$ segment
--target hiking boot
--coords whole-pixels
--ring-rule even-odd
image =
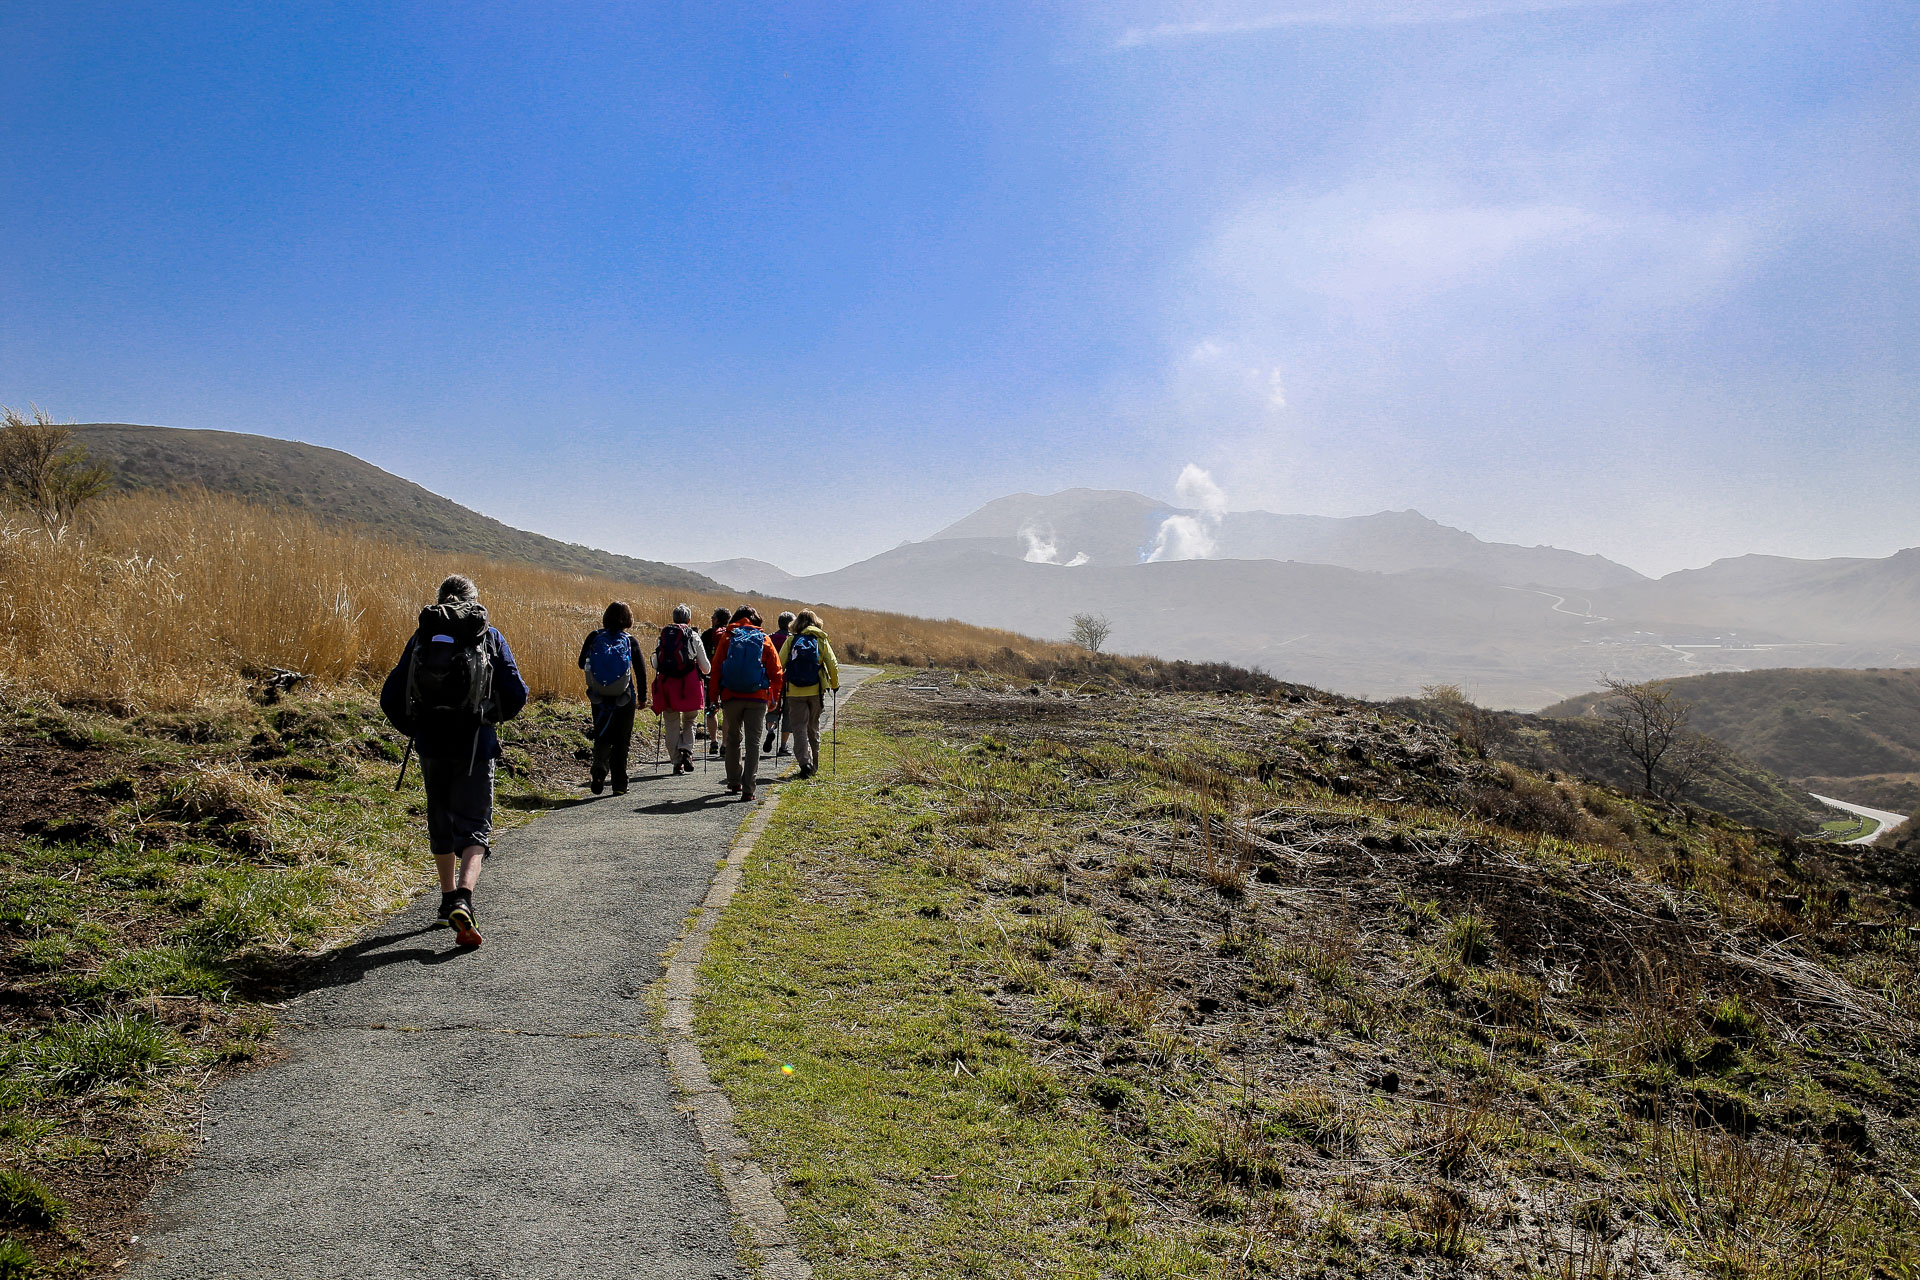
[[[689,748],[680,750],[680,765],[686,772],[691,773],[694,768],[692,752]]]
[[[764,738],[761,748],[763,754],[772,752],[774,744],[774,736],[770,731]]]
[[[739,794],[742,789],[741,785],[736,783],[727,783],[726,790],[730,793]]]
[[[618,796],[627,794],[628,788],[628,784],[626,780],[621,780],[612,784],[612,794]]]
[[[741,799],[745,802],[752,803],[755,798],[755,791],[750,788],[742,790]]]
[[[459,892],[442,892],[435,927],[451,927],[451,914],[459,899]]]
[[[722,747],[716,742],[710,741],[708,745],[708,755],[711,757],[719,757],[722,753]]]
[[[455,931],[456,942],[463,947],[479,947],[482,943],[482,937],[476,927],[470,891],[461,891],[456,899],[449,916],[449,923]]]
[[[789,756],[793,753],[788,745],[782,744],[777,753],[776,758]]]
[[[604,781],[600,776],[595,776],[590,779],[589,786],[592,793],[597,795],[602,793],[604,786]]]

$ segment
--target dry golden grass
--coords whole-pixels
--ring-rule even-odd
[[[688,603],[701,624],[714,607],[740,604],[740,598],[680,593],[518,564],[429,551],[374,537],[285,509],[256,506],[223,495],[144,492],[112,497],[91,508],[81,526],[54,541],[31,519],[0,512],[0,680],[70,702],[128,708],[184,707],[235,687],[251,672],[278,666],[334,683],[379,678],[396,659],[441,576],[460,571],[476,580],[492,619],[506,634],[535,696],[581,697],[576,659],[581,640],[612,598],[629,602],[641,634],[669,619],[673,604]],[[1024,668],[1074,662],[1078,650],[1001,631],[875,612],[820,609],[843,659],[896,663]],[[755,600],[770,624],[782,602]]]

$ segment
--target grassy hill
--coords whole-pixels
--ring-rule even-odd
[[[197,488],[300,509],[326,520],[352,523],[399,541],[417,543],[436,550],[484,556],[654,586],[692,590],[719,590],[713,579],[669,564],[623,556],[513,528],[345,453],[304,443],[239,433],[121,424],[82,424],[72,430],[96,459],[111,463],[117,488]]]
[[[1579,778],[1631,792],[1640,786],[1635,766],[1621,755],[1598,716],[1567,718],[1536,714],[1480,711],[1484,724],[1479,730],[1487,755],[1548,775]],[[1784,833],[1812,835],[1836,815],[1808,797],[1805,790],[1734,749],[1720,754],[1690,788],[1685,798],[1696,805],[1753,826]],[[1458,733],[1462,704],[1448,699],[1404,699],[1385,704],[1400,713]]]
[[[1774,772],[1816,791],[1855,803],[1910,813],[1920,811],[1920,669],[1782,669],[1705,675],[1670,682],[1677,694],[1691,704],[1692,725]],[[1587,717],[1603,699],[1591,693],[1547,707],[1541,716],[1567,718]]]

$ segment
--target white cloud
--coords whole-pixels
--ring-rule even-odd
[[[1175,487],[1178,500],[1196,510],[1196,514],[1168,516],[1162,523],[1156,534],[1154,545],[1144,558],[1148,562],[1159,562],[1211,558],[1217,553],[1217,533],[1226,509],[1226,495],[1207,471],[1189,462],[1182,470]]]
[[[1176,42],[1230,37],[1294,28],[1383,27],[1455,23],[1576,8],[1603,7],[1625,0],[1478,0],[1474,3],[1449,0],[1409,3],[1405,0],[1352,0],[1309,8],[1286,8],[1240,15],[1222,14],[1186,21],[1168,21],[1126,28],[1114,42],[1118,48],[1133,48]]]

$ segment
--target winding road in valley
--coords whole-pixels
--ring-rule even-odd
[[[1906,815],[1860,806],[1815,793],[1808,793],[1816,800],[1832,808],[1857,816],[1874,820],[1879,824],[1871,833],[1843,842],[1847,844],[1874,844],[1883,835],[1899,827],[1909,819]]]

